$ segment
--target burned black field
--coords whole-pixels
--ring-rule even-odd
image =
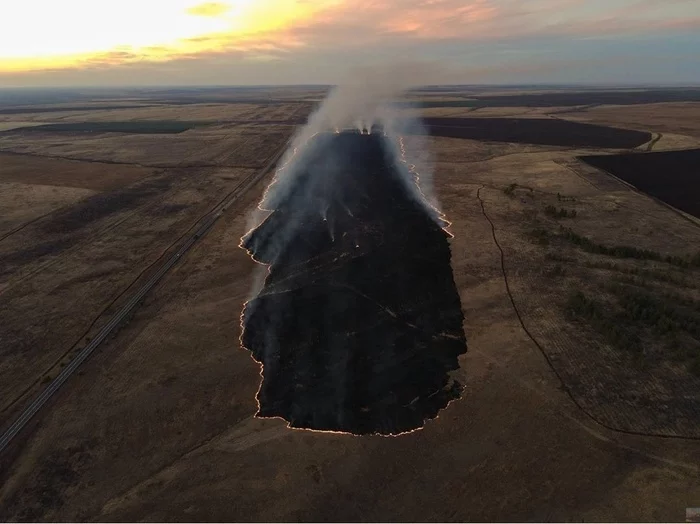
[[[461,394],[461,385],[449,375],[458,368],[458,356],[466,352],[461,305],[450,266],[449,236],[417,196],[410,174],[401,172],[382,133],[345,132],[316,137],[301,169],[265,221],[243,239],[243,245],[257,261],[270,265],[262,292],[245,306],[243,344],[263,366],[263,380],[258,395],[260,417],[284,417],[292,427],[364,434],[396,434],[416,429]]]
[[[585,156],[582,160],[595,167],[602,169],[627,182],[639,189],[685,212],[700,218],[700,173],[698,169],[700,162],[700,149],[692,150],[629,154]]]
[[[617,148],[623,149],[637,147],[651,140],[651,133],[576,122],[557,119],[497,118],[454,118],[428,117],[423,119],[424,126],[429,133],[434,136],[487,141],[522,143],[570,147]]]

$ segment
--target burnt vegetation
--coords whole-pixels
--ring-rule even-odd
[[[461,393],[461,385],[449,375],[458,368],[457,357],[466,351],[461,304],[452,276],[448,235],[411,192],[404,175],[395,168],[382,134],[345,133],[317,138],[301,172],[268,218],[244,239],[244,245],[257,260],[270,265],[270,273],[260,294],[248,304],[244,312],[243,343],[263,365],[263,380],[258,397],[261,417],[282,416],[294,427],[368,434],[396,434],[419,428]]]

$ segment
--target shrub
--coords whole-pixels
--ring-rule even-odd
[[[576,218],[577,214],[576,210],[569,210],[562,208],[557,209],[556,207],[551,205],[547,205],[544,209],[545,214],[553,218]]]
[[[578,234],[569,228],[561,226],[561,237],[566,240],[587,252],[595,254],[600,254],[617,258],[631,258],[635,259],[660,261],[683,268],[691,268],[696,257],[683,257],[672,255],[665,256],[658,252],[624,245],[613,246],[609,246],[591,241],[589,238]]]
[[[514,193],[516,188],[518,187],[516,183],[511,183],[510,185],[503,189],[503,192],[508,196],[512,196]]]
[[[535,228],[529,233],[533,238],[535,242],[541,245],[549,245],[549,239],[550,235],[548,231],[542,228]]]

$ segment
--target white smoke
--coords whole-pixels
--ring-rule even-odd
[[[316,112],[311,115],[307,123],[294,137],[260,203],[249,219],[249,231],[242,239],[241,245],[278,205],[286,200],[292,191],[307,195],[307,204],[294,212],[269,241],[274,243],[273,251],[281,254],[290,248],[289,243],[309,215],[318,214],[328,225],[331,238],[335,239],[333,216],[327,216],[329,202],[318,200],[319,187],[326,187],[326,195],[330,198],[334,189],[328,186],[328,175],[342,169],[331,147],[324,154],[320,165],[316,159],[315,176],[305,178],[303,182],[299,178],[308,168],[307,159],[319,151],[335,133],[350,130],[368,133],[375,126],[379,126],[374,132],[384,132],[387,147],[410,195],[423,206],[426,213],[441,227],[448,225],[441,213],[432,189],[433,164],[430,153],[429,138],[422,125],[419,112],[405,95],[413,88],[426,84],[428,78],[435,80],[438,70],[424,65],[411,64],[355,69],[346,81],[332,90]],[[265,282],[268,272],[261,266],[254,277],[250,297],[257,296]],[[332,198],[342,206],[342,199],[333,194]]]
[[[285,167],[280,170],[261,203],[261,208],[271,210],[270,204],[293,185],[295,173],[304,165],[304,151],[317,134],[354,129],[368,134],[374,126],[381,126],[394,150],[394,156],[398,167],[408,171],[410,191],[420,200],[427,204],[426,209],[436,220],[440,219],[437,202],[432,189],[433,164],[431,158],[428,138],[417,110],[405,96],[408,91],[439,78],[443,71],[433,65],[413,64],[391,64],[353,69],[344,82],[333,89],[317,111],[311,115],[306,126],[301,129],[292,140],[292,145],[284,156],[281,164]]]

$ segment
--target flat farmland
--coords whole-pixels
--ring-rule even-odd
[[[128,297],[124,293],[149,277],[158,261],[177,245],[177,240],[235,186],[264,166],[291,136],[294,126],[273,126],[267,130],[244,126],[224,126],[175,142],[166,140],[188,133],[158,134],[135,132],[154,125],[163,130],[162,121],[120,120],[118,132],[111,122],[87,119],[82,123],[58,123],[30,134],[8,131],[1,136],[6,148],[0,155],[0,182],[3,210],[0,233],[0,332],[3,351],[0,372],[0,408],[7,421],[28,397],[52,377]],[[277,111],[296,113],[299,105]],[[27,114],[16,114],[17,121],[26,121]],[[254,110],[247,108],[247,114],[255,120]],[[177,122],[167,130],[179,131]]]
[[[0,153],[0,201],[3,212],[0,218],[0,237],[4,237],[26,226],[31,222],[59,209],[75,204],[81,200],[98,192],[112,190],[133,183],[154,173],[154,169],[137,166],[102,164],[5,153]]]
[[[113,521],[439,520],[444,521],[681,521],[689,501],[700,500],[700,388],[698,332],[700,267],[695,265],[700,239],[698,224],[579,158],[585,156],[644,158],[670,134],[677,144],[693,142],[693,136],[667,118],[662,131],[651,129],[678,103],[659,103],[639,123],[590,122],[621,131],[624,141],[611,144],[604,129],[562,144],[552,130],[543,137],[535,124],[515,133],[509,120],[552,120],[557,130],[572,129],[586,111],[618,111],[619,106],[582,107],[582,92],[549,97],[547,92],[450,86],[449,97],[515,97],[498,107],[413,109],[415,115],[470,118],[483,111],[485,122],[469,122],[471,136],[434,136],[406,141],[409,154],[430,153],[435,197],[449,221],[452,278],[461,303],[467,348],[454,375],[464,386],[463,394],[418,431],[394,438],[316,433],[292,429],[281,420],[255,418],[261,367],[240,344],[242,311],[256,286],[260,268],[239,245],[271,174],[241,198],[154,288],[127,323],[85,363],[0,458],[0,520]],[[320,96],[315,89],[276,91],[276,104],[252,104],[249,90],[216,121],[213,98],[234,97],[234,91],[204,90],[199,105],[194,91],[138,93],[139,103],[162,107],[95,110],[94,121],[127,122],[129,111],[148,111],[154,121],[173,120],[181,107],[183,121],[208,123],[175,135],[83,134],[64,131],[2,134],[0,148],[27,162],[78,162],[86,166],[71,184],[50,186],[85,192],[0,241],[0,337],[3,342],[0,375],[3,420],[8,420],[46,377],[54,374],[119,305],[130,288],[148,275],[149,267],[222,195],[258,169],[291,135],[295,126],[278,122],[293,116],[298,99]],[[5,184],[45,187],[53,182],[25,164]],[[114,167],[106,187],[90,181],[89,172]],[[93,121],[88,111],[67,117],[78,123]],[[631,111],[653,95],[634,93]],[[615,92],[595,95],[602,101],[620,99]],[[391,253],[398,272],[406,255]],[[117,183],[121,167],[142,170],[124,173],[124,184]],[[444,90],[435,89],[427,99],[437,102]],[[700,117],[693,105],[683,122]],[[26,123],[30,114],[3,115]],[[413,151],[414,144],[426,143],[430,151]],[[37,155],[76,156],[69,161]],[[494,117],[507,117],[492,132]],[[437,127],[460,127],[459,119]],[[395,282],[389,270],[383,284]]]
[[[636,105],[606,105],[578,108],[561,112],[562,117],[571,120],[610,125],[635,129],[647,130],[658,133],[700,139],[700,124],[697,119],[700,103],[696,102],[652,103]]]
[[[593,166],[600,168],[628,182],[639,189],[685,212],[700,218],[700,172],[698,168],[700,164],[700,148],[691,150],[656,152],[652,153],[591,156],[583,156],[582,160]]]
[[[269,104],[242,103],[235,104],[200,103],[188,105],[169,105],[164,103],[124,107],[108,105],[101,105],[78,107],[66,107],[56,106],[48,108],[33,107],[26,112],[10,113],[0,111],[0,121],[10,122],[22,119],[28,122],[38,121],[47,123],[51,122],[60,123],[89,121],[94,122],[127,121],[141,122],[156,121],[192,121],[217,122],[231,120],[256,121],[279,120],[303,120],[313,106],[305,102],[297,102]]]
[[[434,136],[465,138],[474,140],[524,143],[576,147],[619,148],[634,148],[651,140],[651,133],[586,124],[576,123],[558,119],[496,118],[450,118],[428,117],[423,119],[424,125],[429,133]]]
[[[24,227],[32,221],[55,210],[71,204],[94,193],[88,189],[71,187],[27,184],[12,182],[0,182],[0,190],[3,213],[0,219],[0,238],[4,238]]]
[[[215,128],[207,127],[174,134],[86,133],[53,132],[45,130],[30,132],[21,130],[0,135],[0,151],[5,152],[62,159],[71,159],[85,161],[158,167],[215,167],[225,165],[232,167],[261,167],[266,161],[260,158],[260,151],[267,151],[283,137],[292,133],[295,127],[275,125],[263,128],[252,125],[220,125]]]
[[[0,182],[11,182],[35,185],[82,188],[97,191],[113,190],[128,185],[152,174],[154,170],[147,167],[125,165],[95,164],[81,160],[67,160],[9,153],[0,153],[0,162],[2,166],[0,173]]]

